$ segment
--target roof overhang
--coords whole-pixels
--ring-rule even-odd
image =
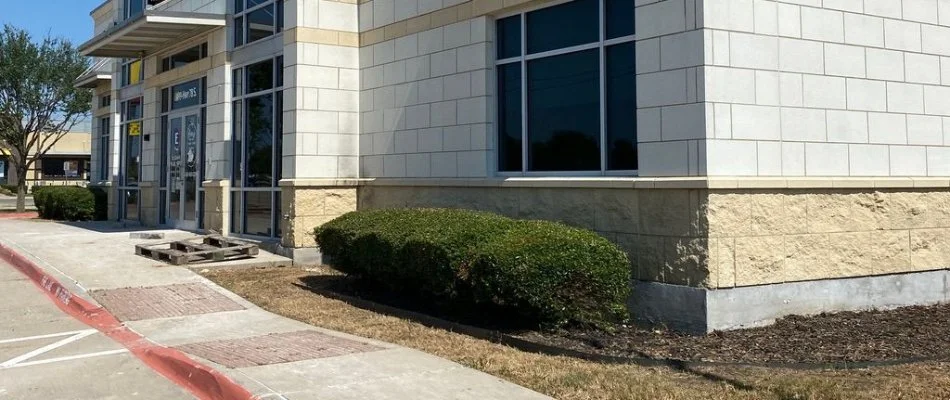
[[[111,81],[112,76],[108,74],[97,74],[93,75],[87,75],[82,77],[76,81],[74,86],[78,88],[86,88],[93,89],[98,87],[99,83],[105,81]]]
[[[225,15],[184,12],[174,12],[147,10],[142,15],[125,21],[98,35],[81,45],[79,49],[82,55],[87,56],[114,58],[136,58],[154,53],[178,42],[226,25],[226,19]]]

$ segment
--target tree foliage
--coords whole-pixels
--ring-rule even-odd
[[[11,167],[15,169],[18,180],[18,210],[22,211],[25,192],[25,175],[39,157],[46,153],[71,130],[88,116],[92,94],[91,90],[74,87],[74,81],[88,68],[88,60],[79,53],[68,40],[50,37],[46,37],[36,43],[26,31],[7,24],[0,35],[0,147],[9,152]]]

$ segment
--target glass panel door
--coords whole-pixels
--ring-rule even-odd
[[[169,224],[176,226],[177,222],[182,220],[181,201],[183,184],[182,179],[182,121],[183,117],[170,118],[169,126],[170,132],[168,136],[169,140],[168,184],[169,190],[168,210]]]
[[[168,147],[169,151],[168,168],[168,223],[176,228],[188,230],[197,230],[197,195],[199,183],[197,173],[199,156],[200,124],[200,119],[197,113],[169,117],[169,124]]]

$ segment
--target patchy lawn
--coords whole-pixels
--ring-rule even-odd
[[[704,368],[698,371],[681,371],[665,368],[648,368],[631,365],[610,365],[569,358],[530,353],[487,341],[355,307],[345,302],[322,296],[304,288],[303,282],[313,282],[315,276],[327,277],[339,274],[327,268],[295,268],[204,271],[206,277],[272,312],[318,326],[410,347],[443,357],[560,399],[778,399],[950,399],[950,363],[930,363],[849,371],[801,371],[755,368]]]

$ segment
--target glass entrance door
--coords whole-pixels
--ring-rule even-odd
[[[197,196],[199,184],[197,174],[199,155],[200,118],[197,112],[178,114],[169,117],[168,152],[168,203],[168,224],[176,228],[187,230],[197,230],[198,205]]]

